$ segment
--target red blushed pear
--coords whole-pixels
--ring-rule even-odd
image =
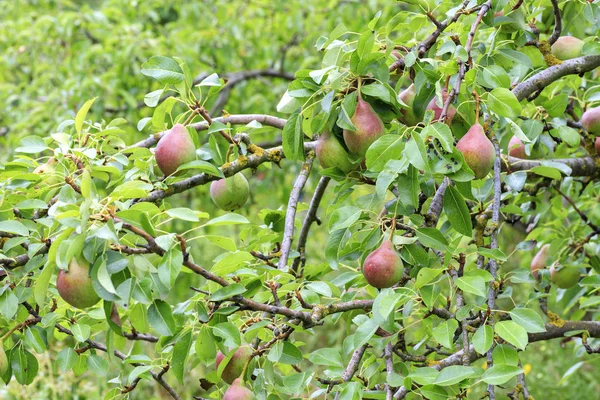
[[[521,158],[522,159],[526,159],[527,157],[525,150],[525,147],[523,143],[518,137],[514,136],[510,139],[508,146],[508,154],[513,157]]]
[[[161,138],[156,147],[155,155],[156,161],[162,173],[166,176],[173,174],[180,166],[196,159],[196,149],[193,141],[185,126],[181,124],[177,124]]]
[[[593,108],[589,109],[583,113],[580,121],[585,130],[589,133],[600,137],[600,106]]]
[[[582,56],[582,50],[584,43],[583,41],[577,38],[570,36],[561,36],[551,47],[551,51],[554,56],[561,60],[566,60]]]
[[[253,392],[244,386],[243,381],[239,378],[234,381],[224,394],[223,400],[254,400],[255,396]]]
[[[413,109],[414,99],[416,95],[416,92],[414,84],[411,84],[408,88],[402,91],[398,96],[401,101],[409,107],[401,110],[403,116],[402,121],[408,126],[413,126],[417,125],[420,121],[416,116]]]
[[[57,289],[61,298],[71,305],[80,309],[84,309],[92,306],[99,302],[100,298],[96,293],[93,287],[90,275],[90,265],[85,261],[80,261],[75,258],[69,263],[68,270],[61,270],[58,274],[56,284]]]
[[[404,271],[403,263],[399,255],[396,251],[392,242],[388,239],[385,239],[379,248],[370,253],[365,259],[362,269],[363,274],[368,283],[372,286],[379,289],[391,287],[400,281],[403,275]]]
[[[362,99],[359,90],[356,108],[351,120],[356,130],[343,130],[343,136],[347,147],[351,153],[363,156],[365,155],[370,145],[385,133],[385,128],[382,121],[369,103]]]
[[[222,372],[221,378],[227,383],[231,384],[243,374],[244,367],[251,357],[252,353],[252,349],[248,346],[240,346],[235,352]],[[215,365],[218,370],[220,363],[225,359],[225,355],[220,351],[218,351],[215,361]]]
[[[545,244],[537,253],[532,260],[530,265],[530,269],[534,278],[538,280],[538,271],[546,268],[547,266],[548,255],[550,247],[549,244]]]
[[[211,182],[210,193],[212,199],[216,206],[225,211],[232,211],[240,208],[245,204],[249,197],[249,185],[247,180],[242,173],[238,173],[228,178]]]
[[[436,96],[430,102],[426,108],[426,110],[434,110],[434,116],[433,121],[439,121],[441,117],[443,109],[443,104],[441,108],[436,102]],[[450,124],[456,113],[456,109],[450,104],[447,111],[446,119],[446,123]],[[448,93],[446,89],[442,89],[442,101],[444,104],[448,97]]]
[[[324,131],[318,139],[316,146],[316,157],[320,164],[324,168],[331,168],[336,167],[344,172],[348,172],[356,168],[357,165],[352,162],[350,154],[346,150],[335,136],[328,131]]]
[[[494,147],[492,143],[486,136],[483,128],[480,124],[476,123],[467,132],[457,143],[456,148],[462,153],[466,163],[473,170],[476,179],[482,179],[490,172],[493,167],[496,156]]]

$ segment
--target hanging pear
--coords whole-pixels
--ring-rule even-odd
[[[442,115],[443,107],[438,106],[436,101],[436,97],[433,97],[426,108],[426,110],[433,110],[434,114],[433,121],[439,121]],[[449,105],[446,116],[446,123],[450,125],[456,113],[456,109],[451,105]],[[448,93],[446,89],[442,89],[442,101],[444,104],[448,97]]]
[[[416,116],[413,109],[414,99],[416,95],[415,85],[411,84],[408,88],[402,91],[398,96],[399,99],[409,107],[401,110],[402,114],[402,121],[405,125],[409,126],[413,126],[417,125],[420,121]]]
[[[244,386],[243,381],[239,378],[237,378],[226,391],[223,397],[223,400],[253,400],[256,398],[253,392]]]
[[[173,174],[180,166],[196,159],[196,151],[194,143],[189,133],[184,125],[177,124],[161,138],[156,147],[155,154],[156,161],[162,173],[166,176]]]
[[[457,143],[456,148],[462,153],[466,163],[473,171],[475,175],[475,179],[482,179],[490,172],[493,167],[496,156],[494,147],[492,143],[486,136],[483,128],[480,124],[476,123],[467,132]]]
[[[525,151],[525,147],[523,143],[517,136],[513,136],[510,140],[508,146],[508,154],[513,157],[524,159],[528,158]]]
[[[348,149],[352,153],[363,156],[365,155],[369,146],[385,133],[384,124],[380,118],[369,103],[363,100],[359,91],[356,108],[351,120],[356,129],[355,131],[344,129],[343,134],[344,140]]]
[[[404,271],[403,263],[399,255],[396,251],[392,242],[388,239],[385,239],[379,248],[375,250],[366,257],[363,266],[362,271],[365,278],[370,285],[377,288],[387,288],[392,286],[399,282],[403,275]]]
[[[316,145],[316,156],[320,164],[324,168],[331,168],[336,167],[345,172],[355,169],[357,165],[352,162],[350,154],[346,150],[339,141],[336,136],[328,131],[324,131],[319,138]]]
[[[538,279],[538,271],[547,268],[547,262],[550,245],[546,243],[538,252],[534,257],[531,262],[530,269],[534,278]]]
[[[580,121],[585,130],[589,133],[598,136],[600,135],[600,106],[592,108],[585,111],[582,116]]]

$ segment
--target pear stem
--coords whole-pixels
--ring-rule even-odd
[[[480,99],[476,91],[474,90],[472,93],[475,99],[475,124],[478,124],[479,122],[480,104]]]

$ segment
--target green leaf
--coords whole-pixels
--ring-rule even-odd
[[[483,297],[487,297],[487,292],[485,282],[483,278],[479,276],[465,276],[458,278],[455,282],[457,287],[458,287],[464,292],[471,293]]]
[[[492,354],[494,364],[505,364],[517,366],[519,361],[519,357],[516,349],[509,345],[503,344],[499,344],[494,347]]]
[[[296,160],[302,161],[305,159],[304,148],[304,135],[302,131],[302,119],[298,113],[294,113],[287,121],[283,129],[282,138],[283,150],[286,158],[293,161]]]
[[[488,325],[481,325],[477,330],[473,336],[472,341],[474,347],[478,354],[485,354],[489,350],[492,345],[494,336],[492,327]]]
[[[515,366],[503,364],[494,365],[485,371],[482,377],[483,381],[491,385],[500,385],[504,384],[514,377],[523,372],[522,368]]]
[[[178,63],[171,58],[160,56],[152,57],[142,65],[141,74],[151,77],[163,84],[168,84],[175,85],[184,82],[185,78],[183,71]]]
[[[224,322],[217,325],[213,327],[213,334],[223,339],[225,346],[232,348],[236,348],[240,346],[241,342],[240,331],[236,326],[229,322]]]
[[[458,383],[474,375],[475,371],[472,367],[460,366],[450,366],[442,370],[433,383],[440,386],[450,386]]]
[[[175,343],[171,360],[171,367],[176,378],[183,384],[183,380],[184,376],[186,363],[189,353],[191,345],[192,338],[192,334],[191,330],[187,330],[183,335],[179,337]]]
[[[366,155],[366,162],[367,168],[374,172],[378,172],[382,171],[389,160],[396,160],[400,159],[404,148],[404,141],[401,135],[387,134],[389,135],[384,135],[375,141],[368,149]]]
[[[12,234],[23,236],[29,236],[29,231],[25,225],[20,222],[16,220],[8,220],[0,222],[0,231]]]
[[[556,129],[558,133],[558,136],[570,146],[573,147],[578,147],[580,143],[581,137],[578,131],[574,129],[567,126],[557,126]]]
[[[182,208],[172,208],[165,211],[170,217],[175,218],[182,220],[194,222],[198,222],[199,218],[197,212],[188,208],[180,207]]]
[[[75,364],[77,360],[78,356],[76,352],[70,347],[66,347],[57,354],[56,360],[60,369],[63,373],[69,371]]]
[[[237,283],[235,283],[229,286],[223,287],[214,292],[210,298],[211,301],[221,301],[246,292],[246,288],[242,285]]]
[[[308,356],[309,361],[316,365],[320,365],[336,367],[343,367],[342,357],[337,349],[329,348],[322,348],[318,349],[310,354]]]
[[[213,219],[203,225],[204,226],[218,226],[227,225],[248,224],[249,220],[243,216],[239,214],[229,213]]]
[[[450,153],[453,151],[454,143],[454,138],[449,126],[443,123],[435,122],[435,123],[428,125],[422,130],[420,134],[423,139],[429,137],[433,137],[437,138],[446,152]]]
[[[509,343],[522,350],[524,350],[528,343],[528,338],[527,331],[520,325],[513,321],[501,321],[496,323],[494,327],[496,334]]]
[[[195,344],[195,348],[196,354],[200,359],[202,361],[206,363],[210,361],[214,360],[217,352],[215,344],[215,339],[209,327],[205,325],[201,325],[198,334]]]
[[[176,325],[172,313],[171,306],[163,300],[157,299],[153,303],[149,308],[147,312],[148,319],[153,329],[163,336],[170,336],[175,333]]]
[[[514,119],[520,115],[521,106],[515,95],[509,90],[505,88],[496,88],[489,92],[488,101],[488,109],[501,117],[506,117]]]
[[[454,334],[458,326],[458,321],[454,319],[450,319],[442,322],[433,330],[433,336],[435,340],[443,346],[450,349],[454,348],[453,341]]]
[[[12,371],[18,383],[24,385],[28,385],[32,383],[38,372],[38,361],[34,355],[21,347],[17,347],[12,350],[10,358]]]
[[[423,228],[416,231],[416,233],[418,238],[422,245],[438,250],[442,251],[446,251],[448,243],[446,239],[442,233],[438,229],[434,228]]]
[[[79,135],[80,134],[86,117],[91,107],[97,98],[97,97],[94,98],[89,100],[84,103],[84,104],[79,110],[76,115],[75,122],[76,131]]]
[[[483,247],[479,247],[478,252],[481,256],[497,260],[501,262],[505,262],[506,261],[508,257],[498,248],[494,249],[491,249]]]
[[[542,319],[538,313],[531,309],[525,308],[514,308],[510,313],[511,319],[521,326],[529,333],[540,333],[546,331],[544,323]]]
[[[73,337],[79,342],[84,342],[88,339],[89,339],[91,331],[91,327],[89,325],[85,324],[81,324],[77,324],[71,325],[71,332],[73,333]]]
[[[452,227],[458,232],[466,236],[471,236],[473,228],[469,210],[464,199],[458,190],[452,186],[448,186],[444,194],[443,201],[443,207],[445,212]]]
[[[87,366],[90,371],[99,376],[106,376],[108,372],[108,363],[105,359],[100,356],[94,354],[90,354],[87,359]]]

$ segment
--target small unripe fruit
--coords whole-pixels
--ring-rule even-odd
[[[589,133],[600,137],[600,106],[593,108],[589,109],[585,112],[583,114],[580,121],[585,130]]]
[[[414,100],[416,93],[414,84],[411,84],[408,88],[401,92],[398,96],[399,99],[409,107],[401,110],[403,116],[402,121],[408,126],[413,126],[417,125],[420,121],[416,116],[413,109]]]
[[[494,147],[492,143],[485,134],[483,127],[479,124],[474,124],[458,142],[456,147],[463,155],[465,161],[469,167],[473,170],[476,179],[482,179],[490,172],[493,167],[496,156]]]
[[[80,261],[75,258],[69,263],[68,270],[61,270],[58,274],[56,284],[57,289],[61,298],[71,305],[77,308],[82,309],[92,306],[99,302],[100,298],[96,293],[93,287],[91,278],[89,274],[90,265],[85,261]]]
[[[350,155],[335,136],[329,132],[326,131],[322,133],[317,142],[315,152],[316,152],[316,156],[320,164],[323,168],[331,168],[336,167],[344,172],[348,172],[356,167],[356,165],[352,163]]]
[[[441,117],[443,109],[443,104],[440,108],[436,102],[436,97],[433,97],[426,108],[426,110],[433,110],[434,114],[433,121],[439,121]],[[450,104],[447,111],[446,119],[446,123],[450,124],[452,121],[456,113],[456,109]],[[448,93],[446,89],[442,89],[442,102],[445,103],[448,97]]]
[[[547,265],[548,253],[551,245],[547,244],[543,246],[533,258],[530,265],[530,269],[534,278],[538,280],[538,270],[545,269]]]
[[[4,376],[8,370],[9,366],[8,359],[4,349],[4,345],[2,341],[0,341],[0,376]]]
[[[343,134],[344,140],[348,149],[353,153],[361,156],[365,155],[370,145],[383,135],[385,132],[384,124],[380,118],[369,103],[362,99],[359,92],[355,111],[351,119],[351,121],[356,129],[355,131],[344,129]]]
[[[513,157],[521,158],[522,159],[526,159],[527,157],[525,150],[525,147],[523,143],[518,137],[514,136],[510,139],[508,146],[508,154]]]
[[[365,278],[370,285],[377,288],[387,288],[392,286],[399,282],[403,275],[404,271],[403,263],[390,240],[386,238],[379,248],[375,250],[366,257],[363,266],[362,271]]]
[[[245,387],[241,379],[237,378],[226,391],[223,397],[223,400],[254,400],[255,398],[254,394],[252,391]]]
[[[225,211],[232,211],[240,208],[245,204],[249,197],[249,185],[247,180],[242,173],[238,173],[228,178],[211,182],[210,193],[212,199],[216,206]]]
[[[578,283],[580,274],[580,269],[575,267],[562,266],[556,267],[553,265],[550,269],[550,279],[558,288],[567,289],[572,287]]]
[[[177,124],[161,138],[156,147],[155,156],[157,164],[164,175],[168,176],[174,173],[180,166],[196,159],[196,151],[194,143],[189,133],[184,125]]]
[[[554,56],[561,60],[566,60],[582,56],[582,50],[584,43],[583,41],[577,38],[570,36],[561,36],[551,47],[551,51]]]
[[[250,360],[252,353],[252,349],[248,346],[241,346],[236,351],[222,371],[221,377],[226,383],[232,384],[236,379],[240,377],[246,364]],[[217,370],[225,358],[224,354],[220,351],[218,351],[215,361],[215,365]]]

